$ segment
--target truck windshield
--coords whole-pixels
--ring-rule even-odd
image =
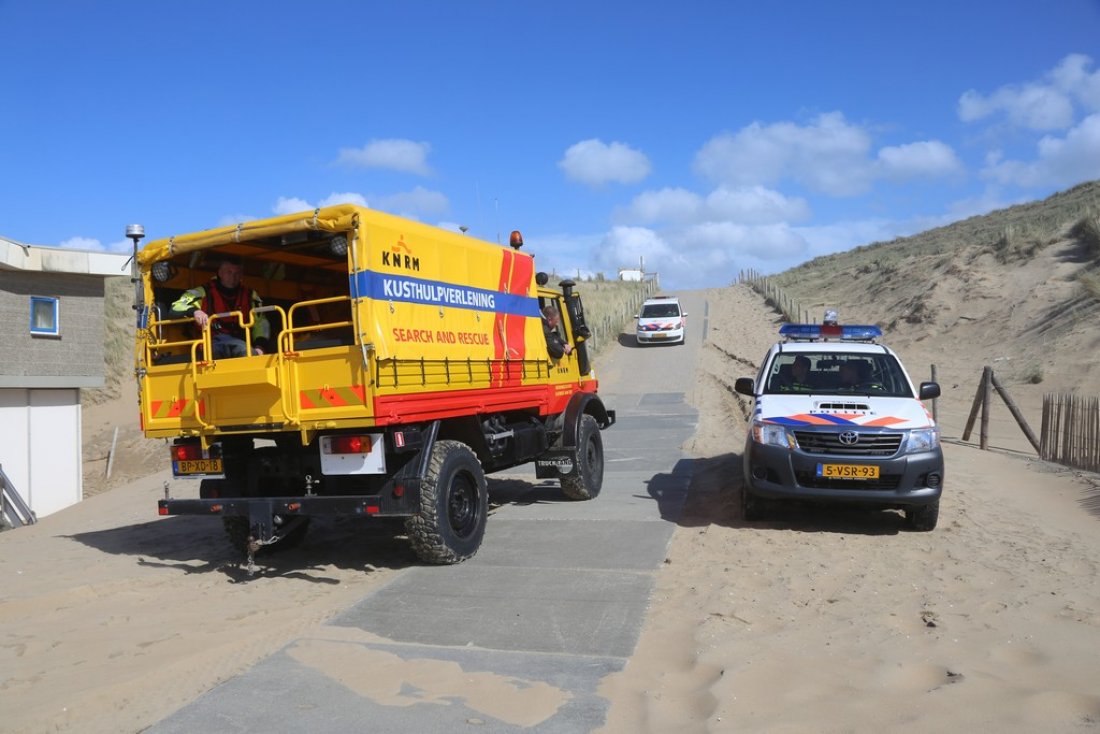
[[[785,352],[777,355],[770,366],[764,393],[769,394],[858,394],[912,398],[912,389],[895,356],[885,353]]]

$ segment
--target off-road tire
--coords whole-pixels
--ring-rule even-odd
[[[905,509],[905,519],[907,527],[912,530],[925,532],[933,530],[936,526],[938,521],[939,507],[939,499],[935,501],[925,505],[912,506]]]
[[[420,506],[417,514],[407,519],[406,528],[409,539],[415,553],[423,562],[439,565],[458,563],[475,555],[483,539],[488,511],[488,490],[483,468],[472,450],[461,442],[450,440],[435,441],[430,457],[428,470],[420,489]]]
[[[604,469],[604,452],[598,423],[593,416],[586,414],[581,417],[577,438],[577,446],[573,457],[576,469],[572,475],[560,479],[563,494],[568,498],[574,500],[589,500],[595,498],[601,492]]]

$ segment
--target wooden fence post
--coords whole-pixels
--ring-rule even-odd
[[[984,396],[988,373],[990,369],[987,365],[983,370],[982,376],[977,390],[972,405],[962,436],[962,441],[968,441],[976,418]]]
[[[990,381],[1008,407],[1012,415],[1015,419],[1036,451],[1041,455],[1041,446],[1024,417],[1013,400],[1002,386],[991,370],[990,375]]]
[[[982,406],[981,410],[980,447],[981,450],[988,450],[988,435],[989,425],[991,396],[992,368],[988,366],[983,369],[982,390]]]

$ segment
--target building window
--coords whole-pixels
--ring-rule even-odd
[[[30,301],[30,333],[38,335],[58,336],[60,332],[59,327],[59,298],[31,296]]]

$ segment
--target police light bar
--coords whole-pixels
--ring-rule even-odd
[[[789,339],[814,340],[835,339],[850,341],[869,341],[882,337],[882,331],[880,327],[873,325],[804,324],[786,323],[782,325],[779,331],[780,336]]]

